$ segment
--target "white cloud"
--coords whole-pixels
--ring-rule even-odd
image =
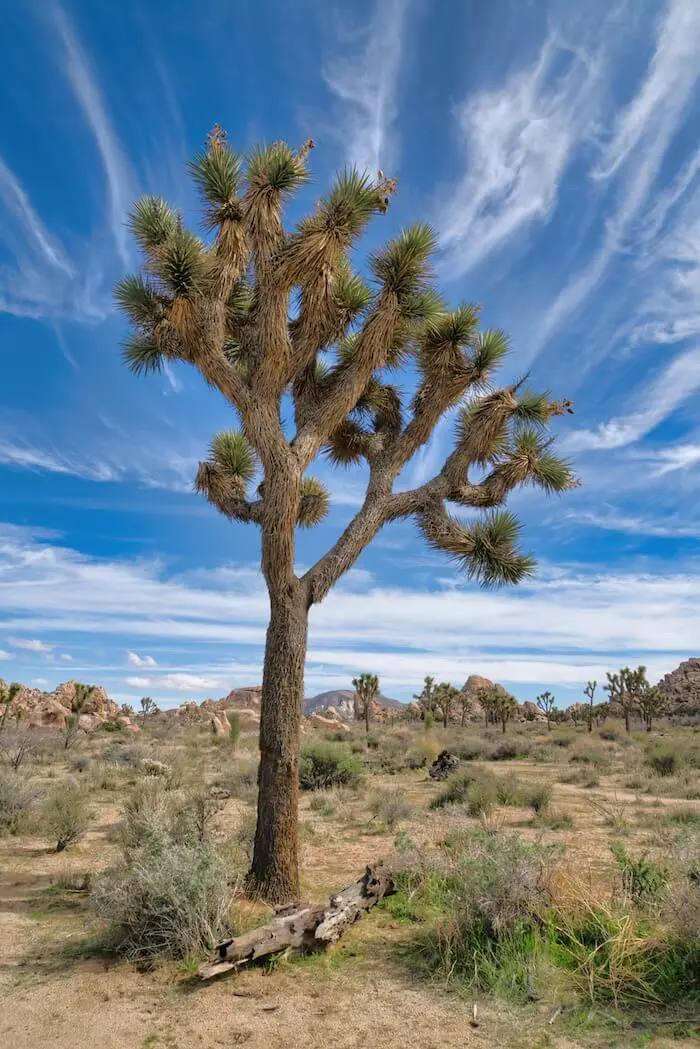
[[[443,191],[444,202],[438,214],[437,223],[441,246],[445,252],[444,268],[453,277],[462,274],[534,222],[546,223],[556,206],[560,181],[577,147],[590,131],[597,112],[600,74],[599,61],[580,50],[572,51],[553,32],[546,40],[534,65],[511,74],[502,88],[473,93],[456,112],[468,167],[458,184]]]
[[[99,88],[91,70],[87,58],[67,17],[57,3],[53,11],[58,33],[65,51],[66,71],[74,93],[94,136],[104,166],[108,187],[111,231],[123,262],[128,265],[129,260],[127,231],[125,221],[127,209],[134,194],[131,185],[131,174],[122,150],[111,125]]]
[[[407,11],[410,0],[377,0],[375,12],[363,36],[357,53],[351,57],[336,55],[324,70],[325,80],[340,102],[336,133],[344,145],[348,163],[374,176],[380,167],[389,168],[395,161],[397,150],[392,126],[396,115],[396,94],[402,55]]]
[[[685,568],[653,573],[561,566],[518,588],[489,592],[467,585],[442,588],[432,572],[432,587],[378,585],[371,577],[358,575],[353,586],[337,589],[311,615],[307,690],[321,683],[340,686],[348,681],[348,672],[370,665],[386,679],[386,689],[410,693],[427,672],[456,679],[480,672],[502,680],[559,684],[587,679],[586,667],[609,668],[622,663],[643,662],[665,672],[695,651],[700,625],[700,575],[692,562]],[[128,679],[129,685],[159,693],[222,694],[236,683],[259,684],[268,608],[264,585],[251,566],[242,568],[240,586],[229,565],[229,587],[213,588],[190,576],[168,577],[160,563],[139,560],[106,561],[30,538],[23,540],[16,532],[0,538],[0,606],[5,610],[0,629],[70,633],[103,646],[113,639],[157,639],[163,648],[174,642],[181,657],[188,653],[190,665]],[[241,664],[217,662],[217,653],[229,653],[234,644]],[[663,617],[649,615],[649,608],[664,608]]]
[[[48,679],[43,678],[39,677],[32,680],[32,683],[37,686],[45,686],[49,684]]]
[[[7,637],[7,643],[18,649],[34,652],[47,655],[53,651],[54,646],[37,639],[26,639]]]
[[[700,346],[680,354],[643,389],[635,393],[634,400],[643,406],[637,410],[602,424],[594,430],[584,429],[576,431],[567,437],[563,443],[568,450],[622,448],[635,442],[652,431],[700,387]]]
[[[636,515],[616,512],[600,513],[589,511],[570,512],[565,515],[567,520],[589,526],[605,530],[641,536],[651,536],[665,538],[700,538],[700,521],[694,524],[674,520],[673,517],[655,520]]]
[[[13,654],[3,650],[0,650],[0,660],[10,660],[14,658]]]
[[[125,679],[127,685],[136,688],[148,688],[151,682],[149,678],[138,676],[132,676]]]
[[[10,439],[0,439],[0,462],[27,469],[72,475],[95,481],[109,481],[118,479],[118,473],[105,463],[98,461],[89,462],[78,460],[55,450],[49,451],[34,447],[24,442],[16,442]]]
[[[658,26],[654,52],[646,76],[628,105],[618,116],[611,140],[603,149],[599,166],[591,174],[602,183],[619,176],[615,207],[605,227],[600,246],[583,268],[571,278],[538,321],[536,337],[532,347],[535,353],[568,318],[580,308],[599,284],[616,254],[621,251],[630,252],[633,246],[627,241],[648,202],[668,150],[685,118],[688,105],[700,74],[695,40],[700,30],[700,7],[692,0],[671,0]],[[640,241],[641,250],[648,252],[649,226],[644,235],[643,226]]]
[[[26,190],[17,178],[0,156],[0,199],[6,208],[20,224],[33,243],[34,247],[49,265],[71,276],[73,275],[73,267],[62,247],[46,228],[37,214],[32,205]],[[4,236],[8,237],[8,229],[4,230]]]
[[[72,655],[65,653],[61,653],[59,657],[61,661],[70,662],[74,662],[74,658]]]
[[[130,651],[127,654],[127,661],[130,666],[137,668],[150,668],[158,666],[156,660],[151,656],[147,655],[143,657],[134,652]]]

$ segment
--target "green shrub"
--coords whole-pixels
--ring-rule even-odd
[[[127,861],[98,875],[93,883],[90,900],[93,913],[111,926],[114,948],[128,958],[142,961],[162,957],[181,959],[200,955],[211,950],[230,930],[228,914],[234,889],[227,866],[212,848],[200,845],[193,846],[170,843],[166,848],[154,841],[130,853]]]
[[[335,786],[356,786],[362,777],[363,765],[360,758],[343,745],[316,743],[308,743],[302,749],[300,768],[300,787],[307,790],[325,789]]]
[[[129,745],[115,742],[109,745],[105,750],[102,756],[105,763],[136,769],[139,769],[146,755],[145,749],[139,745]]]
[[[529,990],[530,960],[536,947],[539,923],[551,905],[547,877],[551,853],[539,846],[528,843],[518,835],[467,833],[462,832],[449,839],[446,860],[438,861],[437,867],[423,873],[422,880],[434,894],[436,878],[440,890],[442,918],[419,941],[419,965],[448,982],[460,981],[473,990],[501,992],[521,997]]]
[[[231,743],[234,747],[237,746],[241,733],[241,714],[235,711],[233,712],[228,712],[228,718],[230,726],[229,738]]]
[[[480,777],[472,782],[467,789],[466,796],[466,805],[468,814],[473,817],[488,816],[494,808],[498,799],[496,782],[489,777]]]
[[[511,760],[528,757],[531,750],[530,742],[524,739],[512,738],[500,742],[491,749],[488,756],[491,761]]]
[[[0,767],[0,834],[19,834],[26,828],[28,821],[36,806],[37,800],[37,790],[19,774]]]
[[[589,765],[595,768],[599,772],[604,773],[610,770],[610,758],[607,752],[601,748],[593,746],[588,746],[584,744],[571,753],[569,757],[569,761],[574,764],[580,764]]]
[[[616,843],[611,846],[611,851],[616,861],[622,876],[622,884],[624,895],[638,905],[659,903],[666,894],[668,890],[670,879],[669,871],[660,865],[644,857],[634,858],[627,852],[621,844]]]
[[[434,722],[434,717],[432,711],[425,711],[423,719],[423,726],[425,731],[429,731],[432,729]]]
[[[680,771],[685,766],[685,758],[680,748],[671,744],[657,746],[649,750],[646,757],[646,761],[649,766],[657,775],[665,777],[674,775]]]
[[[70,764],[71,771],[82,773],[86,772],[90,768],[91,760],[88,755],[81,755],[79,754],[73,758]]]
[[[451,752],[464,761],[479,760],[487,760],[491,757],[492,749],[491,745],[485,740],[478,738],[469,738],[469,739],[456,742],[451,748]]]
[[[551,807],[553,790],[551,784],[547,783],[542,783],[525,788],[522,796],[524,801],[533,811],[536,815],[541,816],[546,814]]]
[[[232,797],[236,798],[246,803],[254,803],[257,797],[258,763],[255,759],[246,760],[237,759],[225,774],[216,778],[216,785],[228,791]]]
[[[376,792],[370,800],[369,807],[374,817],[380,819],[389,830],[394,830],[401,822],[410,818],[413,812],[413,807],[406,799],[403,791],[399,789],[390,789]]]
[[[91,819],[87,792],[79,785],[68,782],[55,788],[46,799],[43,812],[43,820],[47,832],[56,843],[56,851],[59,852],[76,842],[84,835]]]
[[[496,780],[492,773],[487,770],[475,770],[464,771],[451,778],[443,789],[430,801],[430,809],[436,809],[450,805],[467,804],[469,788],[476,782],[492,783],[494,787],[494,798],[496,794]]]

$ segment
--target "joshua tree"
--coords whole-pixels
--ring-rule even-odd
[[[468,718],[472,711],[473,707],[472,697],[469,692],[464,689],[462,689],[457,696],[461,713],[461,726],[464,727]]]
[[[190,167],[202,200],[207,234],[203,240],[185,228],[180,216],[161,198],[145,197],[132,210],[129,224],[144,257],[142,273],[121,280],[116,299],[137,329],[124,348],[127,363],[135,373],[156,372],[171,361],[191,363],[237,412],[241,429],[217,435],[197,473],[196,487],[228,520],[256,524],[261,533],[261,565],[271,604],[262,682],[258,814],[249,884],[272,901],[285,901],[298,895],[298,790],[299,742],[309,607],[323,600],[385,524],[413,517],[428,544],[453,556],[467,575],[483,584],[515,584],[533,571],[534,561],[518,549],[519,524],[503,507],[513,489],[532,483],[547,492],[562,492],[576,483],[569,465],[553,454],[546,424],[572,407],[512,383],[500,389],[491,385],[493,374],[508,352],[508,339],[501,330],[479,331],[479,309],[467,303],[451,310],[432,287],[430,263],[437,241],[428,226],[416,223],[369,257],[366,280],[351,268],[350,252],[374,214],[386,213],[397,182],[345,170],[315,207],[289,231],[283,226],[283,205],[307,181],[310,140],[296,152],[282,141],[253,151],[243,164],[217,125]],[[369,470],[365,502],[330,549],[301,576],[295,572],[295,530],[317,524],[329,511],[329,491],[307,471],[322,453],[333,466],[364,462]],[[394,492],[394,483],[412,457],[427,444],[439,420],[453,408],[460,409],[453,449],[436,475],[412,490]],[[402,385],[413,386],[407,404],[387,373],[408,364]],[[450,514],[450,503],[481,512],[465,521]],[[470,479],[470,467],[478,468],[480,479]]]
[[[654,717],[663,715],[666,709],[666,700],[658,686],[651,686],[646,678],[646,668],[640,666],[636,674],[635,683],[636,705],[645,724],[646,731],[651,732]]]
[[[154,700],[150,697],[142,697],[140,703],[141,709],[141,713],[144,718],[160,712]]]
[[[444,728],[447,729],[449,720],[451,716],[452,708],[455,698],[458,694],[459,690],[448,682],[441,682],[435,690],[435,701],[442,711],[443,723]]]
[[[646,667],[640,664],[635,671],[625,666],[617,673],[607,673],[608,683],[603,687],[608,693],[612,704],[621,711],[624,717],[626,731],[630,732],[630,716],[641,709],[640,701],[650,689],[646,676]],[[651,721],[645,717],[648,731],[651,727]],[[655,708],[651,716],[659,711]],[[651,703],[660,702],[654,698]]]
[[[485,720],[485,727],[488,728],[489,723],[495,720],[499,694],[499,690],[491,688],[480,688],[477,693],[477,697],[483,711]]]
[[[548,731],[551,731],[551,723],[556,703],[555,696],[548,691],[546,691],[536,697],[536,702],[537,706],[544,714],[546,718]]]
[[[10,709],[14,700],[23,687],[20,683],[14,682],[7,686],[0,678],[0,704],[2,707],[2,713],[0,716],[0,734],[4,730]]]
[[[494,692],[494,715],[501,724],[503,733],[505,734],[507,723],[517,711],[517,703],[514,697],[505,691]]]
[[[417,701],[424,717],[426,712],[432,713],[435,701],[435,696],[436,688],[435,681],[432,676],[427,675],[424,679],[424,686],[420,694],[414,694],[413,698]]]
[[[364,717],[367,737],[369,738],[370,723],[372,712],[374,702],[379,693],[379,680],[377,676],[366,672],[361,674],[358,678],[353,679],[352,683],[357,697],[357,708],[359,716]]]
[[[79,715],[76,713],[72,713],[67,716],[64,731],[64,749],[67,750],[73,745],[77,738],[79,727]]]
[[[79,716],[82,712],[96,690],[96,686],[83,684],[76,682],[74,688],[74,697],[72,703],[72,713]]]
[[[593,729],[594,711],[594,697],[597,686],[597,680],[589,680],[584,690],[584,694],[588,700],[588,732],[591,733]]]

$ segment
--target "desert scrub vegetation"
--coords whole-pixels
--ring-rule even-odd
[[[108,944],[118,953],[132,960],[146,961],[164,957],[182,960],[191,957],[200,957],[230,930],[229,911],[239,879],[211,841],[210,826],[220,805],[201,788],[195,791],[169,791],[162,777],[143,779],[126,799],[119,836],[122,852],[121,861],[98,875],[91,886],[90,905],[95,916],[108,925]]]
[[[19,834],[28,829],[32,821],[32,817],[35,813],[38,799],[38,792],[35,786],[29,782],[21,775],[0,767],[0,836]]]
[[[673,873],[617,850],[608,896],[571,872],[562,849],[526,841],[514,833],[463,830],[450,834],[433,853],[407,852],[398,894],[384,904],[398,917],[417,924],[415,935],[400,953],[415,971],[456,990],[485,992],[522,1002],[554,995],[593,1005],[610,1004],[633,1011],[641,1006],[695,1008],[700,1001],[700,886],[693,881],[691,871]],[[622,896],[618,889],[620,877],[629,890]]]
[[[363,776],[364,765],[360,757],[344,745],[328,743],[308,743],[302,748],[299,778],[302,789],[315,790],[341,786],[356,786]]]
[[[369,809],[375,819],[381,822],[388,829],[393,831],[401,823],[411,818],[413,814],[413,806],[407,800],[403,791],[399,787],[376,791],[371,797],[369,803]]]
[[[71,781],[67,781],[56,786],[45,799],[42,816],[46,834],[55,844],[55,851],[60,852],[79,841],[84,835],[92,819],[92,813],[89,803],[89,795],[82,785]]]

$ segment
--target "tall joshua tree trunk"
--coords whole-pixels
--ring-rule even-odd
[[[269,899],[286,900],[298,897],[298,794],[300,735],[304,689],[304,666],[306,653],[308,616],[301,587],[297,584],[289,587],[286,592],[270,594],[271,615],[267,633],[261,702],[259,786],[258,815],[250,879],[258,893]]]

